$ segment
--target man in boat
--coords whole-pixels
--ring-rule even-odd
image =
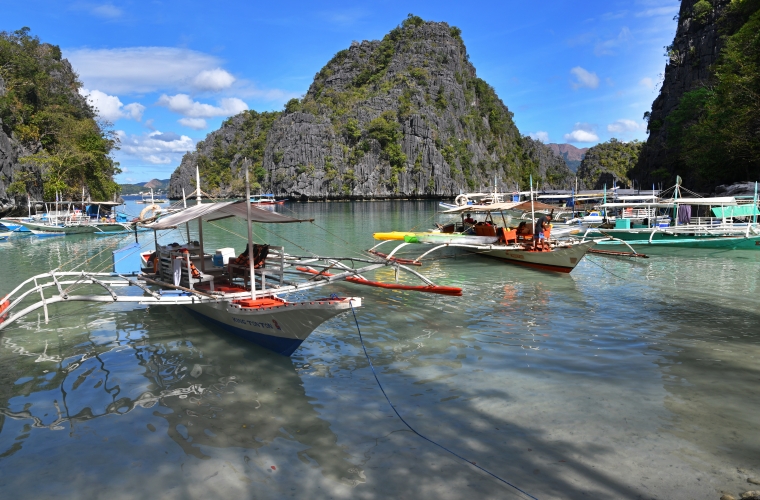
[[[475,223],[476,222],[471,213],[467,213],[463,223],[467,224],[474,225]]]
[[[548,249],[548,244],[545,239],[545,235],[544,231],[550,228],[550,224],[552,219],[552,214],[548,214],[543,216],[537,220],[534,228],[533,239],[533,250],[537,250],[540,242],[543,249]]]

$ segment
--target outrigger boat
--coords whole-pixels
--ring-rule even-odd
[[[253,195],[249,198],[251,203],[255,205],[272,205],[285,204],[286,200],[276,200],[274,194],[269,193],[265,194]]]
[[[122,204],[118,202],[89,202],[85,203],[63,202],[55,202],[54,206],[42,216],[29,219],[12,219],[16,223],[34,233],[80,234],[85,233],[128,231],[132,228],[133,223],[127,220],[125,215],[116,213],[115,207]],[[76,207],[82,205],[82,209]]]
[[[594,240],[587,241],[551,239],[551,229],[545,232],[544,238],[548,245],[540,245],[533,250],[532,237],[532,222],[528,221],[526,225],[530,230],[525,234],[518,234],[518,227],[511,227],[504,215],[508,211],[519,210],[531,202],[510,202],[485,205],[462,206],[444,212],[450,214],[458,214],[462,216],[462,222],[442,225],[436,230],[425,232],[396,232],[374,233],[373,238],[383,241],[370,249],[371,253],[393,260],[401,249],[409,245],[418,244],[433,246],[415,259],[404,259],[405,264],[420,264],[425,257],[438,250],[446,248],[453,248],[507,262],[542,270],[568,273],[572,271],[598,241]],[[464,213],[485,214],[485,220],[471,224],[464,220]],[[379,252],[378,247],[389,242],[401,242],[387,255]],[[497,221],[496,215],[501,215],[501,221]]]
[[[600,206],[603,210],[619,212],[612,228],[599,228],[588,230],[584,237],[592,237],[600,235],[614,238],[600,243],[604,245],[619,245],[640,246],[721,249],[731,250],[742,249],[760,249],[760,226],[756,223],[759,212],[757,190],[751,202],[741,203],[734,197],[679,197],[679,184],[676,184],[673,199],[638,202],[624,202],[606,203]],[[703,216],[692,217],[692,209]]]
[[[150,263],[148,272],[115,268],[113,272],[64,272],[55,270],[35,276],[23,282],[0,301],[0,330],[39,309],[43,309],[46,323],[52,304],[79,301],[182,306],[220,328],[286,356],[291,355],[318,326],[331,318],[361,305],[362,298],[330,296],[290,302],[284,296],[291,293],[302,293],[340,281],[387,288],[409,290],[457,296],[462,294],[461,288],[438,286],[420,274],[395,261],[378,258],[295,256],[286,254],[283,247],[253,244],[251,223],[273,224],[310,222],[314,219],[297,219],[254,207],[242,200],[216,203],[198,204],[145,225],[154,231],[169,230],[197,220],[199,240],[182,244],[160,245],[156,234],[156,249],[145,263]],[[203,250],[203,223],[229,217],[248,219],[248,251],[235,259],[219,259]],[[379,283],[365,278],[362,274],[389,266],[410,273],[423,281],[424,285],[416,286],[394,283]],[[114,254],[115,263],[122,261],[117,255],[139,252],[139,243],[134,243]],[[362,262],[359,268],[350,267],[347,262]],[[138,294],[118,291],[125,289],[137,290]]]

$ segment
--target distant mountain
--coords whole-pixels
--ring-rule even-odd
[[[547,145],[554,153],[563,158],[569,169],[576,173],[585,155],[589,148],[578,148],[570,144],[560,144],[552,143]]]
[[[121,190],[121,194],[124,195],[138,194],[142,192],[148,191],[152,188],[154,192],[161,191],[167,191],[170,180],[168,179],[163,180],[153,179],[147,182],[132,184],[120,184]]]

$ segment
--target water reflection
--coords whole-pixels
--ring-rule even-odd
[[[320,418],[305,392],[296,368],[290,359],[268,353],[228,336],[217,336],[202,328],[188,332],[173,332],[174,326],[190,320],[182,312],[162,310],[136,310],[113,315],[89,324],[83,333],[58,335],[69,348],[51,356],[49,346],[33,339],[49,336],[52,329],[28,335],[5,336],[2,343],[0,378],[0,458],[11,456],[22,448],[33,431],[68,431],[70,437],[87,440],[87,432],[80,431],[81,424],[93,419],[120,416],[152,409],[152,414],[139,417],[150,422],[151,417],[164,419],[168,425],[167,435],[188,455],[201,459],[210,458],[210,448],[239,448],[254,450],[271,445],[278,438],[299,443],[298,459],[306,466],[319,468],[323,476],[349,484],[363,483],[363,470],[350,462],[350,456],[340,447],[328,423]],[[138,334],[149,327],[152,333],[150,337]],[[161,426],[154,422],[147,425],[152,431]]]

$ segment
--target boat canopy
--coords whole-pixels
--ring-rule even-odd
[[[644,200],[657,199],[659,195],[653,194],[647,195],[633,195],[617,196],[615,199],[619,201],[627,201]]]
[[[666,203],[664,202],[629,202],[625,203],[621,202],[613,202],[609,203],[599,204],[599,208],[672,208],[674,204],[671,202]]]
[[[756,205],[752,204],[743,204],[745,205],[712,208],[712,211],[716,217],[722,218],[725,217],[734,217],[749,216],[760,215],[760,211]]]
[[[525,201],[523,202],[510,202],[496,203],[485,205],[464,205],[441,212],[447,214],[468,213],[480,213],[499,212],[507,210],[513,210],[527,212],[531,211],[531,201]],[[554,205],[550,205],[535,201],[533,203],[533,209],[538,211],[557,210],[561,208]]]
[[[485,212],[494,212],[511,209],[520,204],[520,202],[504,202],[502,203],[496,203],[485,205],[465,205],[443,211],[442,213],[451,214],[466,212],[476,212],[480,213]]]
[[[736,197],[713,197],[711,198],[681,198],[669,200],[668,201],[683,205],[715,206],[733,206],[737,205]]]
[[[145,226],[151,229],[158,230],[174,228],[181,224],[200,218],[206,221],[210,221],[233,217],[247,218],[247,207],[244,201],[223,202],[195,205],[174,214],[166,216],[151,224]],[[315,219],[297,219],[277,213],[251,206],[251,221],[262,223],[280,223],[311,222]]]

